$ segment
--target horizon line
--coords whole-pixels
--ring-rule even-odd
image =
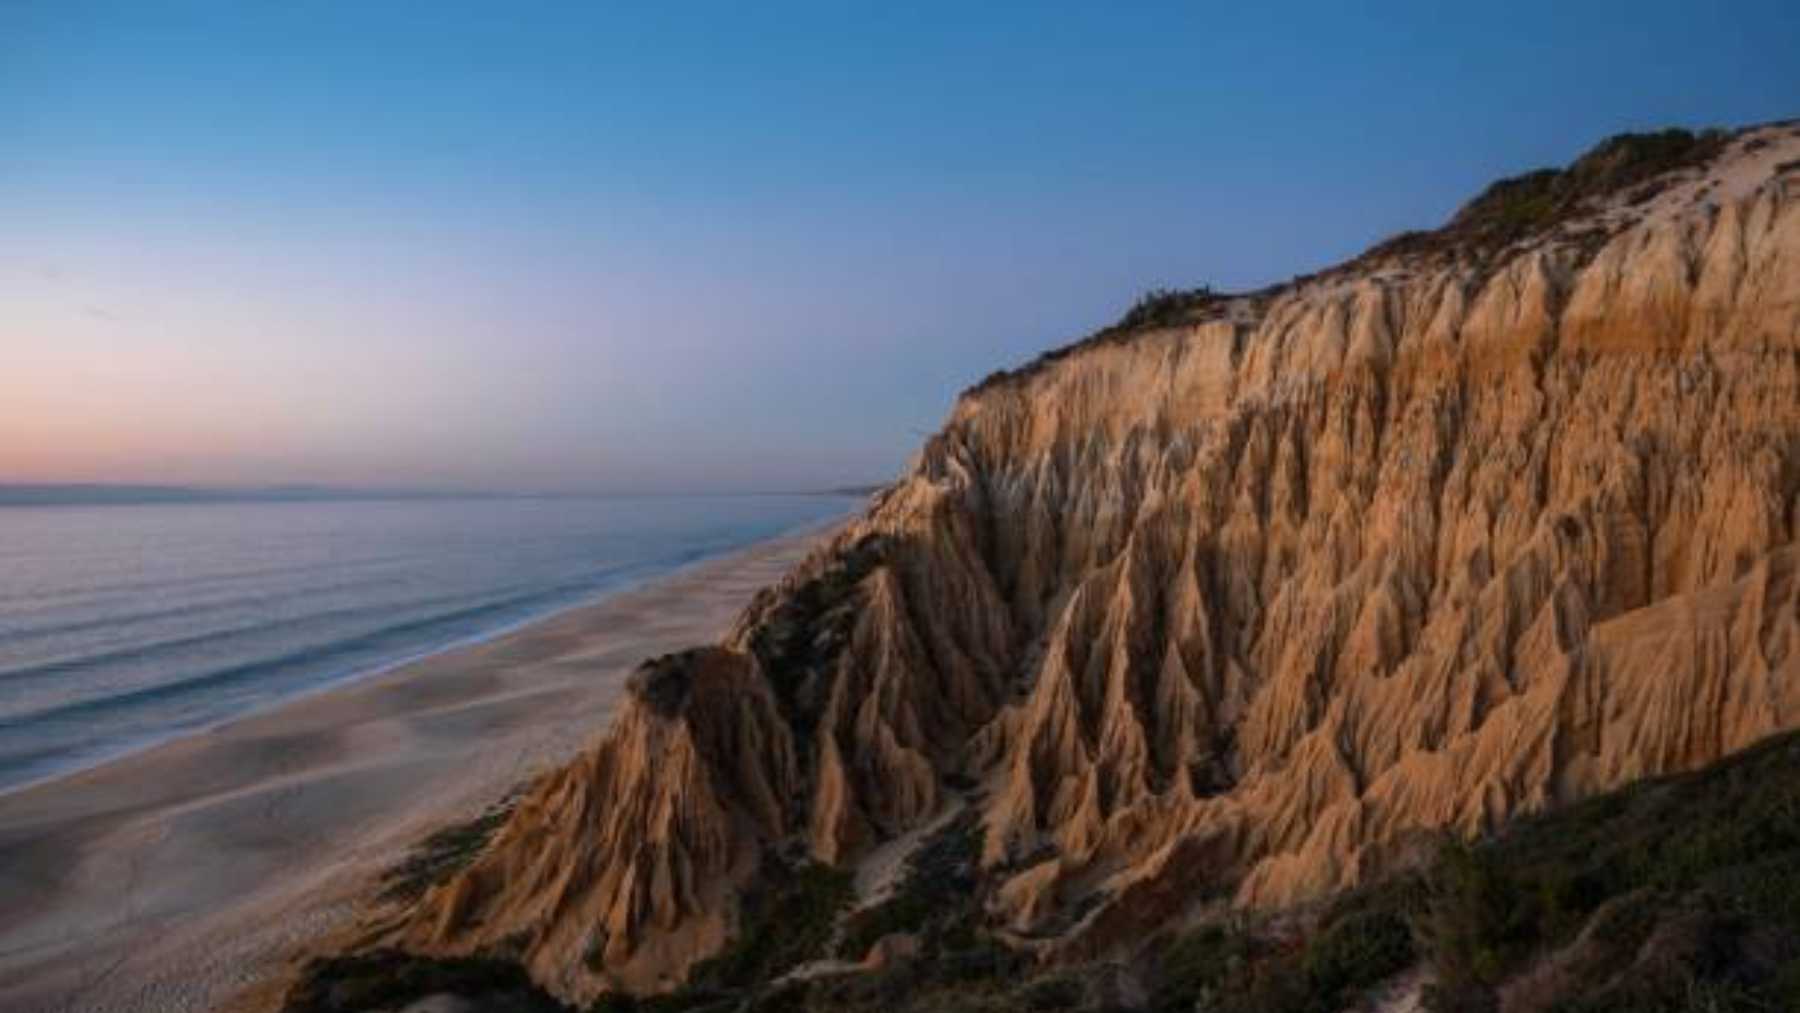
[[[682,497],[779,496],[868,496],[892,483],[849,483],[815,488],[724,490],[567,490],[527,489],[511,490],[416,487],[390,488],[301,483],[258,485],[212,485],[88,482],[0,482],[0,507],[99,505],[142,505],[192,503],[378,501],[461,499],[593,499]]]

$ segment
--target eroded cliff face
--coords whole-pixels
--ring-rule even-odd
[[[738,652],[705,648],[648,661],[630,680],[628,702],[603,740],[566,767],[541,778],[518,805],[477,863],[430,893],[397,931],[404,942],[416,950],[526,951],[539,983],[564,994],[586,994],[602,978],[647,991],[665,987],[697,954],[712,953],[727,939],[735,893],[759,871],[766,847],[790,834],[790,800],[800,788],[793,738],[754,659]]]
[[[1191,321],[1094,342],[966,394],[908,473],[832,544],[750,606],[725,644],[682,660],[680,693],[648,676],[598,748],[540,783],[484,857],[406,916],[411,944],[451,952],[507,944],[565,996],[668,987],[731,933],[738,892],[770,854],[846,864],[965,800],[981,815],[993,923],[1051,958],[1094,955],[1210,901],[1270,908],[1305,902],[1380,872],[1429,830],[1470,832],[1651,774],[1694,768],[1800,719],[1800,131],[1786,124],[1737,134],[1710,160],[1591,206],[1557,226],[1488,250],[1396,247],[1293,285],[1202,306]]]

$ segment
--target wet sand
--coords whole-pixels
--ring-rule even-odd
[[[375,877],[432,828],[473,817],[535,771],[573,755],[605,727],[629,670],[648,656],[717,639],[756,589],[775,581],[825,534],[815,528],[691,567],[632,591],[569,610],[480,644],[458,648],[92,769],[0,797],[0,1010],[208,1010],[278,970],[295,946],[342,924]]]

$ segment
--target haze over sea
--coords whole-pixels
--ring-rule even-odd
[[[0,791],[64,773],[324,686],[507,628],[771,536],[844,513],[857,501],[838,494],[353,500],[0,507]]]

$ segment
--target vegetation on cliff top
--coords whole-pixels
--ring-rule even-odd
[[[1599,203],[1622,194],[1625,205],[1643,204],[1662,190],[1667,174],[1709,162],[1723,151],[1732,134],[1713,128],[1696,133],[1679,128],[1647,133],[1623,133],[1609,137],[1562,169],[1544,168],[1496,181],[1458,210],[1448,223],[1437,230],[1406,232],[1382,242],[1364,254],[1362,259],[1454,253],[1479,255],[1549,231],[1594,208]]]
[[[1668,173],[1708,163],[1722,153],[1735,134],[1721,129],[1691,130],[1674,128],[1651,132],[1621,133],[1605,139],[1564,168],[1544,168],[1496,181],[1458,210],[1448,223],[1436,229],[1403,232],[1378,243],[1350,263],[1355,264],[1390,258],[1450,255],[1484,257],[1522,240],[1544,234],[1592,209],[1600,202],[1623,193],[1626,205],[1640,204],[1657,195]],[[993,371],[965,393],[975,394],[1029,377],[1073,353],[1101,345],[1125,341],[1149,330],[1198,322],[1233,298],[1259,299],[1331,272],[1297,276],[1286,283],[1247,293],[1224,293],[1205,285],[1191,289],[1152,289],[1141,296],[1120,320],[1080,340],[1046,352],[1017,369]],[[1591,252],[1609,233],[1592,229],[1570,237]]]
[[[1142,294],[1119,320],[1078,341],[1046,351],[1023,366],[1010,370],[1002,369],[991,373],[965,393],[972,394],[1029,377],[1075,352],[1105,344],[1125,341],[1144,331],[1195,322],[1206,317],[1208,311],[1217,309],[1233,296],[1204,285],[1190,289],[1152,289]]]

